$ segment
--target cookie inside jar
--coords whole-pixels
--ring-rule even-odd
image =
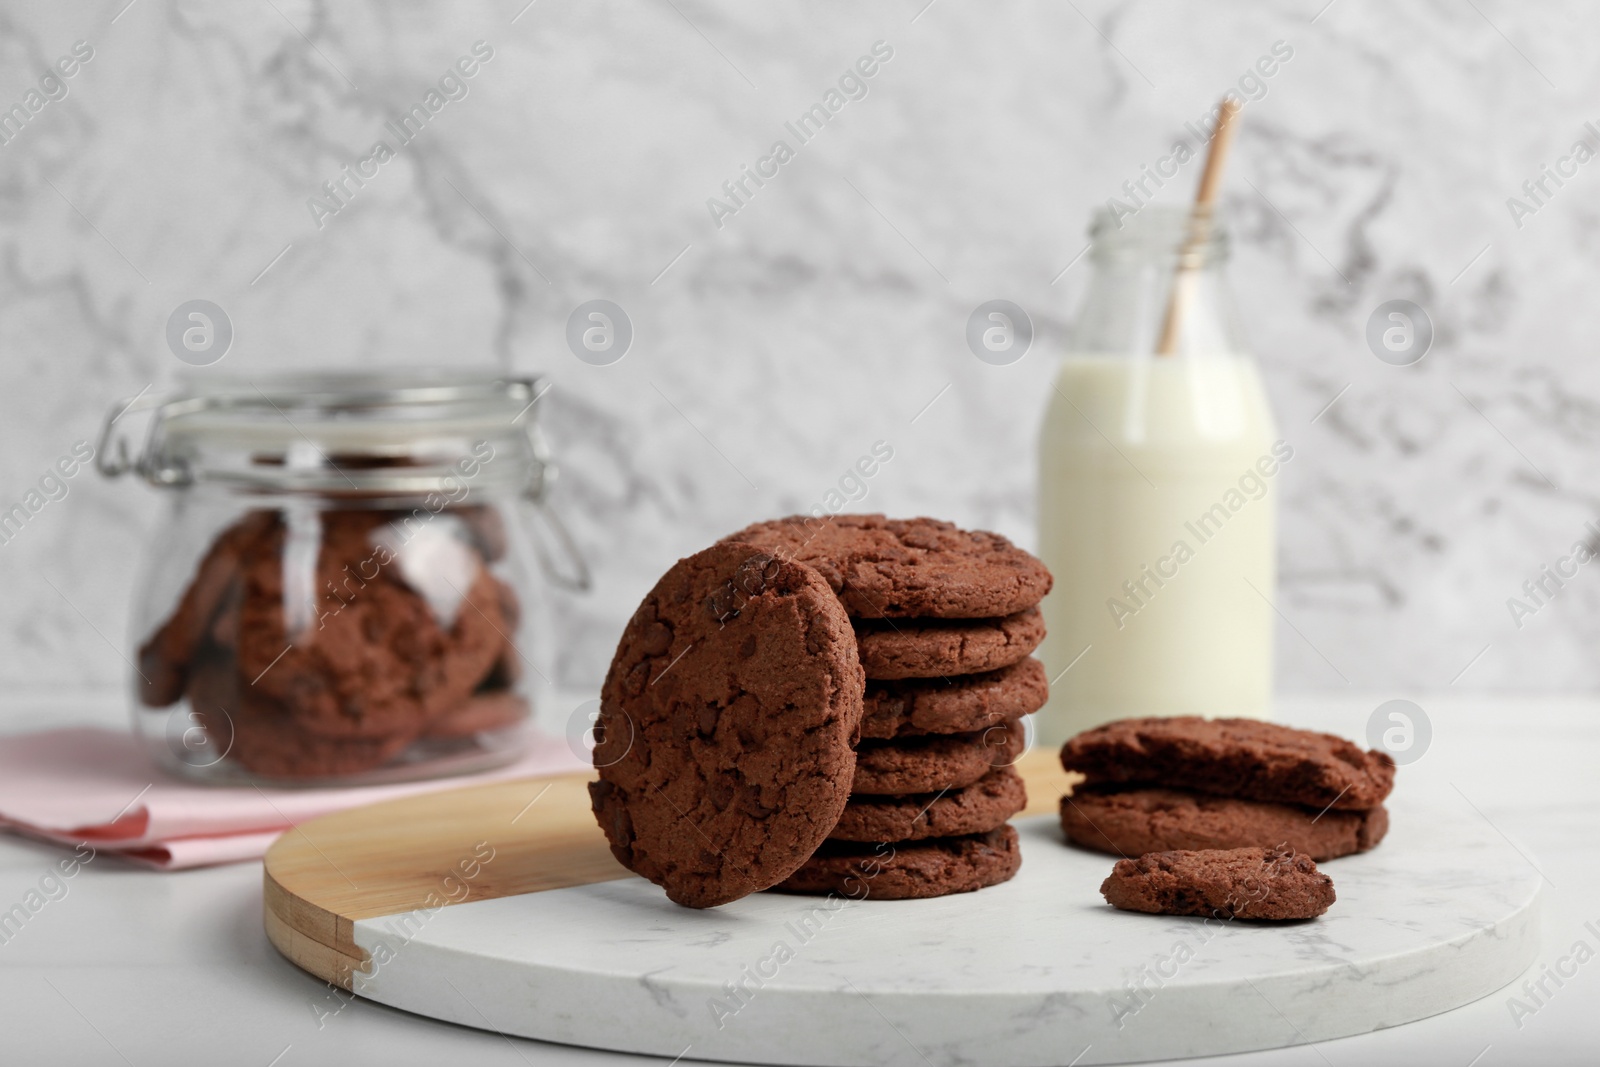
[[[513,761],[529,741],[539,657],[530,615],[538,608],[540,546],[530,542],[525,510],[541,507],[548,466],[527,418],[534,384],[433,379],[406,384],[321,378],[274,383],[268,390],[208,390],[168,401],[158,410],[137,470],[155,485],[179,488],[168,525],[153,545],[134,626],[136,726],[156,761],[179,774],[215,781],[264,780],[277,784],[363,784],[473,771]]]
[[[514,691],[521,664],[513,638],[521,606],[514,588],[489,570],[504,542],[493,513],[479,507],[416,514],[374,509],[252,510],[222,532],[207,551],[173,613],[139,649],[141,700],[158,708],[185,700],[211,743],[251,773],[273,777],[324,777],[358,773],[388,764],[416,741],[446,742],[517,725],[528,713],[526,701]]]

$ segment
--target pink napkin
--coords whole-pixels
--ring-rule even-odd
[[[562,739],[537,736],[524,757],[510,766],[472,776],[346,789],[224,787],[190,784],[156,770],[132,734],[102,728],[80,727],[0,738],[0,825],[27,835],[71,846],[83,843],[157,869],[171,870],[258,859],[281,831],[322,814],[392,798],[493,781],[588,770]]]

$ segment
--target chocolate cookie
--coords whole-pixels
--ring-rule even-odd
[[[857,620],[855,624],[861,660],[868,679],[932,678],[992,671],[1017,663],[1034,651],[1046,635],[1042,614],[1037,607],[998,619],[958,620],[920,619],[910,623],[890,620]]]
[[[277,516],[273,511],[251,511],[217,537],[202,559],[171,616],[145,641],[139,652],[140,700],[149,707],[165,707],[184,696],[190,666],[224,604],[238,595],[244,563],[258,543],[271,532]]]
[[[440,573],[472,576],[459,587],[432,591],[456,600],[453,620],[446,627],[436,605],[406,581],[407,549],[386,547],[400,534],[379,512],[324,512],[309,592],[316,595],[300,621],[288,617],[296,594],[283,586],[288,534],[280,523],[274,542],[246,561],[243,600],[238,612],[237,657],[239,670],[267,696],[283,705],[303,730],[338,739],[376,738],[419,729],[428,719],[461,705],[489,674],[505,650],[511,628],[504,614],[503,585],[484,568],[480,557],[465,542],[447,541],[429,547],[434,553],[450,549],[461,556],[457,561],[428,560]]]
[[[790,876],[817,849],[844,809],[854,768],[864,682],[848,617],[822,577],[806,565],[780,560],[756,546],[724,543],[677,562],[648,594],[627,625],[603,685],[594,756],[601,780],[590,785],[593,809],[620,863],[664,887],[670,899],[689,907],[712,907],[771,886]]]
[[[865,618],[904,617],[978,618],[1010,615],[1035,606],[1051,588],[1051,576],[1039,560],[995,533],[962,530],[950,523],[927,518],[892,520],[878,514],[819,517],[796,516],[752,525],[723,540],[755,544],[781,557],[808,563],[821,572],[852,616]]]
[[[1068,770],[1083,773],[1091,784],[1112,783],[1146,784],[1191,789],[1215,795],[1301,805],[1316,809],[1363,810],[1378,806],[1391,791],[1396,765],[1386,753],[1364,750],[1340,737],[1249,719],[1204,719],[1195,717],[1125,719],[1088,730],[1067,741],[1062,750],[1062,764]]]
[[[229,662],[203,658],[195,663],[187,691],[190,707],[220,755],[261,776],[291,780],[334,777],[359,773],[384,765],[407,748],[416,737],[416,728],[376,737],[352,739],[332,739],[303,730],[283,706],[241,680]]]
[[[1233,849],[1247,847],[1287,847],[1319,862],[1376,847],[1388,830],[1388,814],[1382,806],[1359,812],[1332,810],[1320,814],[1312,809],[1267,802],[1217,797],[1188,791],[1156,788],[1115,789],[1079,787],[1071,796],[1063,796],[1059,811],[1066,837],[1076,845],[1127,857],[1172,850]]]
[[[1336,899],[1332,879],[1321,873],[1309,856],[1263,848],[1244,848],[1228,850],[1175,851],[1159,852],[1119,861],[1100,889],[1108,903],[1123,910],[1172,915],[1207,916],[1223,919],[1292,920],[1313,918],[1326,912]]]
[[[837,893],[855,899],[893,900],[934,897],[972,891],[1008,881],[1022,865],[1017,832],[1007,824],[986,833],[893,844],[864,844],[830,841],[776,889],[782,892],[805,894]]]
[[[457,707],[429,720],[422,736],[430,739],[449,739],[469,737],[479,733],[503,730],[526,720],[529,714],[528,702],[516,693],[502,690],[475,694]]]
[[[862,842],[894,842],[982,833],[998,828],[1026,806],[1026,790],[1022,778],[1013,767],[993,769],[975,784],[959,790],[899,796],[852,796],[828,837],[834,840]]]
[[[281,718],[257,720],[247,716],[232,723],[234,746],[228,755],[248,770],[262,777],[288,779],[321,779],[357,774],[380,767],[394,759],[415,740],[415,731],[408,731],[383,737],[337,740],[310,733]]]
[[[862,739],[884,739],[916,734],[968,732],[1027,715],[1043,707],[1048,698],[1048,683],[1042,662],[1029,658],[1015,665],[992,672],[940,680],[914,680],[868,683],[861,732]]]
[[[141,649],[142,701],[159,706],[184,695],[207,700],[207,732],[239,765],[276,778],[351,774],[388,762],[437,719],[434,736],[469,737],[492,719],[508,726],[515,707],[502,701],[491,708],[480,699],[509,690],[518,670],[513,641],[520,606],[512,590],[489,573],[464,516],[353,508],[252,510],[219,534],[199,564],[176,608]]]
[[[855,773],[851,790],[852,795],[890,795],[934,792],[964,788],[977,782],[994,768],[1012,766],[1025,748],[1026,730],[1020,720],[1009,720],[983,730],[960,734],[926,735],[881,742],[865,742],[858,746]]]

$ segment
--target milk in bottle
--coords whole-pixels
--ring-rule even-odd
[[[1113,719],[1146,715],[1268,716],[1270,710],[1275,582],[1276,494],[1293,448],[1279,439],[1259,372],[1242,339],[1220,275],[1228,240],[1220,222],[1211,219],[1200,242],[1188,238],[1191,213],[1151,206],[1118,222],[1103,212],[1091,226],[1093,277],[1068,351],[1053,384],[1039,445],[1039,552],[1056,581],[1043,606],[1049,633],[1041,653],[1052,681],[1050,703],[1038,718],[1040,742],[1055,745],[1082,729]],[[1154,353],[1180,257],[1184,257],[1186,291],[1173,354]]]

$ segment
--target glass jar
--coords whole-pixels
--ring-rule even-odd
[[[539,588],[541,561],[564,585],[587,586],[582,559],[545,502],[553,469],[536,427],[540,381],[411,373],[190,380],[168,396],[142,396],[112,409],[102,430],[98,463],[108,477],[132,469],[172,497],[168,518],[150,546],[133,613],[135,730],[158,765],[190,778],[235,783],[366,784],[471,772],[513,761],[525,745],[533,703],[548,694],[549,660]],[[129,429],[142,411],[150,422],[141,451],[130,459]],[[560,572],[543,546],[551,536],[570,564]],[[546,522],[545,541],[532,541],[535,513]]]
[[[1078,731],[1117,718],[1149,715],[1268,716],[1271,697],[1277,479],[1294,450],[1280,440],[1259,372],[1242,336],[1223,275],[1229,241],[1220,220],[1151,205],[1127,219],[1100,212],[1091,226],[1093,276],[1052,391],[1040,438],[1039,496],[1040,554],[1056,581],[1043,607],[1049,632],[1041,653],[1052,680],[1050,703],[1038,717],[1041,741],[1056,745]]]

